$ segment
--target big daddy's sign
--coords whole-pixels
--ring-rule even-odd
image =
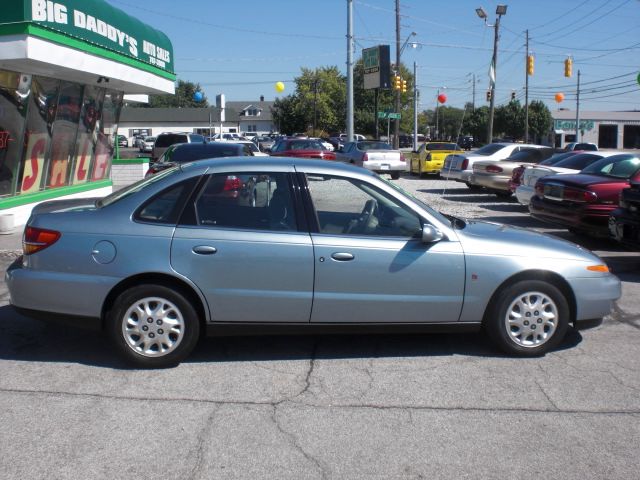
[[[165,35],[114,7],[102,0],[22,0],[23,6],[24,20],[53,31],[61,32],[67,36],[100,46],[152,65],[168,72],[173,72],[173,52],[171,43]],[[19,7],[9,7],[10,12],[0,13],[0,24],[14,20],[16,16],[20,16]]]

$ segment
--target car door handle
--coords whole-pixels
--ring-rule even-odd
[[[341,261],[349,261],[354,259],[354,255],[350,253],[342,252],[336,252],[331,255],[331,256],[334,260]]]
[[[192,251],[197,254],[206,255],[211,255],[217,253],[217,249],[213,246],[201,245],[202,246],[197,246],[193,247]]]

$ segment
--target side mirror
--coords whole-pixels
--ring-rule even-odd
[[[426,244],[436,243],[444,238],[444,234],[433,226],[428,224],[424,224],[422,230],[422,242]]]

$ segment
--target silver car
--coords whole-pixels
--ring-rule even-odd
[[[344,144],[343,148],[336,152],[336,158],[337,160],[363,167],[378,173],[389,173],[392,179],[399,179],[401,172],[405,171],[407,167],[404,155],[400,150],[396,150],[387,143],[381,141],[371,140],[357,140],[359,141],[349,142]]]
[[[497,224],[445,216],[366,169],[325,161],[284,158],[234,157],[183,164],[159,173],[101,199],[76,199],[45,202],[35,208],[24,230],[24,255],[5,272],[12,305],[23,313],[48,320],[58,318],[105,330],[127,362],[140,367],[172,366],[188,356],[201,334],[261,330],[347,331],[373,329],[419,331],[431,328],[485,329],[498,347],[511,355],[540,355],[560,344],[570,323],[607,316],[622,287],[600,258],[573,243],[530,231]]]

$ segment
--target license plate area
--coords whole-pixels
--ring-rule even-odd
[[[544,198],[557,201],[563,201],[563,193],[564,187],[561,185],[548,184],[544,186]]]

